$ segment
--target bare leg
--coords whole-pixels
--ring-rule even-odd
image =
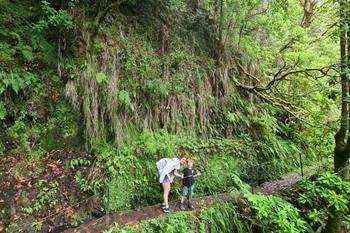
[[[190,194],[188,197],[188,202],[191,203],[192,199],[192,195]]]
[[[190,209],[194,209],[194,207],[192,201],[192,195],[191,193],[188,197],[188,205]]]
[[[168,200],[171,184],[170,186],[170,182],[166,183],[162,183],[163,191],[163,201],[165,205],[166,208],[169,208]]]
[[[185,196],[181,196],[181,201],[179,206],[180,210],[185,210],[184,203]]]
[[[181,196],[181,203],[183,203],[185,198],[185,196]]]

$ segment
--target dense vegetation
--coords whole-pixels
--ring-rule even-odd
[[[245,195],[238,203],[219,203],[201,211],[200,215],[182,212],[171,214],[164,219],[151,220],[141,223],[144,232],[231,232],[339,232],[349,226],[349,186],[346,172],[349,153],[343,145],[348,134],[348,55],[343,53],[348,47],[348,1],[306,0],[214,0],[54,0],[50,1],[0,0],[0,186],[0,232],[37,232],[58,231],[81,224],[106,212],[139,207],[159,203],[160,193],[155,162],[161,158],[183,154],[194,159],[195,166],[204,174],[196,180],[196,193],[200,196],[232,191],[233,186]],[[240,180],[255,186],[300,170],[301,165],[312,173],[333,169],[332,162],[335,145],[338,150],[334,173],[318,174],[292,188],[289,193],[278,197],[253,194],[241,185]],[[121,229],[117,226],[109,231],[133,232],[138,229]],[[172,195],[173,201],[180,196],[176,183]]]
[[[105,231],[106,233],[119,232],[228,232],[237,232],[241,233],[260,232],[318,232],[324,228],[324,218],[329,215],[333,208],[338,210],[343,213],[348,214],[349,210],[347,206],[349,201],[349,193],[350,183],[343,180],[333,173],[325,173],[317,177],[315,177],[311,180],[304,180],[296,186],[296,189],[282,195],[286,200],[279,197],[250,193],[237,177],[235,188],[231,190],[234,196],[243,193],[238,203],[232,203],[220,202],[206,209],[201,210],[197,217],[194,212],[177,212],[163,218],[143,221],[137,227],[127,227],[121,228],[116,225]],[[345,223],[349,226],[349,217],[347,215]]]

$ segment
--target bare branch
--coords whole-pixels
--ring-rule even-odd
[[[331,65],[320,68],[311,68],[307,69],[295,70],[289,71],[282,74],[281,69],[283,69],[283,67],[274,75],[273,80],[270,81],[266,86],[262,88],[258,87],[254,88],[258,91],[265,91],[271,88],[275,83],[280,81],[291,75],[300,74],[304,74],[308,76],[313,76],[309,73],[314,72],[318,72],[322,74],[323,76],[321,77],[328,76],[328,74],[331,70],[335,70],[336,71],[335,67],[335,63]]]
[[[258,78],[251,74],[247,71],[246,70],[239,62],[237,63],[239,67],[244,74],[248,77],[252,79],[257,82],[261,82],[260,81]]]

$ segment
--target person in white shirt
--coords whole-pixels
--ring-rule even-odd
[[[167,213],[170,211],[169,205],[168,203],[168,199],[171,187],[171,183],[173,182],[174,176],[181,177],[182,179],[183,175],[179,174],[177,170],[179,170],[182,164],[186,163],[186,158],[185,156],[181,156],[178,158],[164,158],[160,160],[156,163],[157,169],[159,173],[159,182],[162,186],[163,192],[163,203],[161,206],[162,210]]]

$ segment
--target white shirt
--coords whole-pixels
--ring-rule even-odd
[[[158,171],[160,176],[159,179],[159,183],[162,183],[166,175],[168,175],[170,179],[171,180],[172,180],[174,176],[172,173],[173,170],[177,170],[180,169],[181,164],[179,159],[177,158],[163,158],[156,163]]]

